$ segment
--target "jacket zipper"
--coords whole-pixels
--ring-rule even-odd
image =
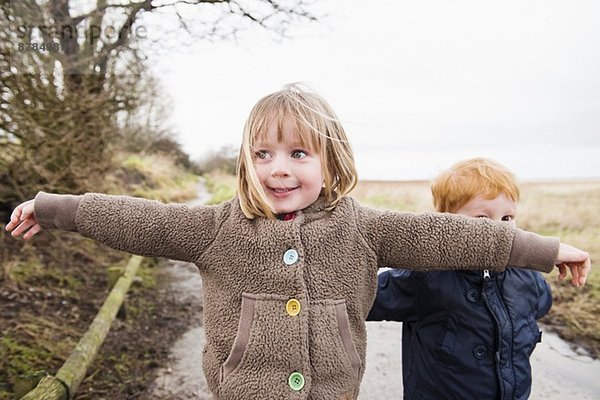
[[[489,300],[486,293],[485,288],[489,285],[491,277],[489,270],[485,269],[482,273],[483,280],[481,290],[481,294],[487,309],[492,316],[495,325],[496,341],[497,344],[494,349],[494,358],[496,369],[496,373],[498,382],[498,386],[500,393],[499,399],[504,399],[504,390],[500,368],[499,349],[501,338],[500,325],[498,319],[496,315],[489,304]]]

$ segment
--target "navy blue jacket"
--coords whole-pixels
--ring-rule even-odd
[[[366,320],[403,321],[402,353],[403,367],[404,398],[408,400],[425,399],[489,400],[527,399],[531,389],[531,370],[529,357],[542,336],[536,321],[548,312],[552,303],[550,288],[540,273],[522,269],[508,269],[504,272],[496,274],[485,271],[449,271],[421,272],[394,269],[380,272],[377,298]]]

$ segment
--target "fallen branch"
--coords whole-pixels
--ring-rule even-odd
[[[69,357],[55,376],[48,376],[42,379],[36,388],[23,397],[22,400],[69,400],[77,390],[103,342],[117,313],[123,302],[142,259],[138,256],[133,256],[130,260],[122,275],[117,281],[105,301],[94,320]]]

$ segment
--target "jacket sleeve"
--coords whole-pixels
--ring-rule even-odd
[[[383,268],[401,264],[404,268],[417,270],[480,269],[489,269],[495,271],[504,271],[509,264],[513,267],[550,272],[554,267],[559,247],[559,239],[540,236],[530,232],[523,231],[507,223],[494,221],[484,218],[472,218],[460,215],[445,213],[415,213],[377,210],[365,207],[357,206],[358,224],[363,236],[378,256],[378,265]]]
[[[542,275],[538,273],[534,273],[534,277],[537,291],[538,295],[538,306],[536,310],[536,320],[538,320],[545,316],[549,311],[553,303],[552,296],[551,288]]]
[[[376,298],[372,307],[367,317],[367,321],[414,321],[418,319],[418,293],[420,285],[420,273],[412,271],[399,269],[393,269],[381,272],[378,276],[378,288]]]
[[[216,235],[223,210],[223,206],[196,206],[192,207],[182,204],[167,204],[139,198],[91,193],[80,196],[51,194],[39,192],[34,201],[34,212],[39,224],[45,229],[59,229],[77,232],[84,236],[97,240],[112,248],[144,256],[156,256],[190,262],[194,262],[212,241]]]

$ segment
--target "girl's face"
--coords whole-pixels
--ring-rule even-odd
[[[274,208],[275,213],[280,214],[289,213],[304,209],[317,199],[323,185],[323,176],[320,157],[315,150],[303,145],[293,123],[289,118],[285,118],[282,129],[283,141],[278,141],[277,136],[278,125],[276,121],[271,122],[266,133],[262,139],[256,141],[253,149],[255,170],[261,185],[268,197],[271,204]]]

